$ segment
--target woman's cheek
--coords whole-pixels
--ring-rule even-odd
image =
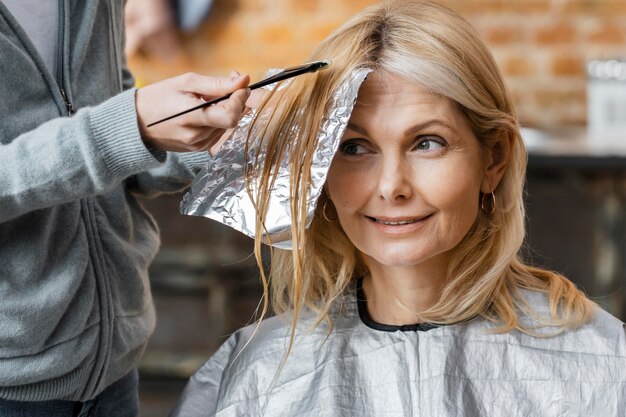
[[[337,164],[340,166],[331,167],[328,177],[328,188],[329,194],[336,208],[349,206],[351,202],[355,202],[359,200],[359,191],[364,190],[367,185],[363,180],[362,175],[359,175],[359,170],[350,169],[342,164]]]

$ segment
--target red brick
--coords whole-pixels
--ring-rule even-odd
[[[299,0],[294,2],[294,1],[290,2],[290,11],[297,14],[302,13],[313,13],[317,11],[320,5],[320,0]]]
[[[280,43],[284,45],[289,43],[293,41],[294,37],[293,28],[287,24],[279,23],[269,23],[260,29],[258,35],[258,39],[261,45],[267,44]]]
[[[239,44],[246,41],[246,33],[250,30],[243,26],[239,21],[230,19],[226,20],[215,20],[206,24],[203,24],[197,33],[193,34],[188,42],[194,43],[198,42],[203,43],[207,42],[216,45],[222,42],[230,44]]]
[[[368,6],[378,2],[378,0],[343,0],[344,6],[353,11],[353,14],[359,11]],[[337,2],[341,2],[336,0],[334,2],[330,2],[330,4],[334,4]]]
[[[550,107],[563,108],[576,104],[584,104],[586,99],[586,92],[583,84],[580,88],[568,88],[546,87],[537,90],[534,94],[535,103],[543,110],[549,110]]]
[[[316,44],[324,39],[344,22],[338,22],[330,22],[322,24],[317,24],[311,25],[310,29],[306,30],[305,35],[306,39]]]
[[[622,15],[626,14],[626,1],[622,0],[569,0],[562,3],[562,11],[568,13],[593,14],[609,16]]]
[[[440,2],[463,16],[475,15],[479,14],[481,15],[503,12],[504,6],[501,0],[446,0]]]
[[[585,62],[583,57],[579,56],[557,56],[559,57],[554,57],[551,63],[551,71],[553,75],[562,76],[566,76],[585,77]]]
[[[520,55],[507,58],[501,65],[502,70],[505,76],[529,76],[535,73],[535,64],[533,60],[526,57]]]
[[[502,26],[498,27],[487,28],[483,32],[483,37],[489,44],[494,45],[499,45],[515,43],[522,41],[523,37],[523,32],[520,28],[508,26],[509,27]]]
[[[510,12],[523,13],[545,13],[550,11],[551,5],[549,0],[519,0],[515,1],[506,1],[505,4],[506,10]]]
[[[576,35],[576,31],[572,24],[564,22],[560,22],[551,26],[548,26],[537,29],[534,37],[536,42],[543,44],[555,44],[570,43],[574,42]]]
[[[291,42],[275,42],[267,44],[253,52],[252,56],[257,58],[257,65],[265,71],[270,67],[275,68],[286,67],[296,65],[302,62],[310,53],[310,48],[302,47],[302,45]]]
[[[594,43],[601,44],[621,45],[626,44],[626,34],[624,29],[618,26],[614,25],[607,25],[598,28],[588,34],[586,40]]]
[[[473,15],[482,15],[498,13],[510,13],[529,14],[546,13],[550,11],[551,6],[549,0],[448,0],[440,2],[461,14],[466,16]]]

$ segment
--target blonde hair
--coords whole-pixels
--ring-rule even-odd
[[[437,304],[415,316],[422,321],[441,324],[459,323],[480,315],[499,324],[497,331],[505,332],[515,329],[529,333],[520,320],[520,311],[530,314],[544,325],[556,326],[562,330],[580,325],[590,319],[594,305],[569,280],[555,273],[525,265],[518,256],[524,240],[524,222],[523,189],[527,157],[512,101],[493,58],[474,29],[464,19],[445,7],[427,1],[397,0],[378,3],[362,11],[329,36],[310,56],[310,60],[329,59],[334,62],[328,70],[297,79],[271,100],[278,104],[262,134],[267,161],[264,165],[258,161],[248,175],[257,181],[257,192],[250,196],[256,201],[258,212],[256,255],[262,268],[260,252],[262,226],[277,166],[287,152],[290,156],[291,168],[292,251],[274,251],[271,260],[270,282],[272,291],[272,306],[276,312],[294,309],[294,328],[303,307],[313,309],[319,315],[315,325],[328,318],[329,308],[355,278],[368,272],[358,252],[337,222],[327,222],[321,213],[328,196],[322,194],[310,227],[306,231],[306,197],[311,178],[311,160],[316,144],[316,135],[331,94],[354,69],[363,68],[398,75],[454,102],[466,117],[476,137],[485,149],[498,138],[508,138],[511,144],[510,157],[503,178],[495,190],[495,211],[488,215],[481,211],[470,231],[455,249],[455,255],[448,271],[448,279]],[[551,317],[540,317],[525,301],[519,289],[539,291],[548,295]],[[265,289],[265,313],[268,303],[268,284],[262,271]]]

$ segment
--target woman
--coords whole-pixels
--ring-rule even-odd
[[[260,219],[265,219],[272,169],[287,151],[291,153],[291,186],[293,251],[274,253],[270,278],[274,308],[283,314],[236,332],[193,377],[173,415],[362,416],[525,416],[622,415],[626,409],[626,339],[622,323],[593,305],[569,280],[557,274],[525,265],[518,256],[524,237],[523,186],[526,156],[512,102],[492,57],[469,24],[451,11],[430,2],[386,1],[366,9],[325,40],[310,59],[332,59],[331,68],[318,74],[313,83],[300,79],[282,92],[273,118],[265,130],[268,160],[250,175],[261,183],[257,197]],[[360,67],[373,69],[359,91],[358,99],[333,160],[316,214],[307,231],[304,208],[312,149],[330,92],[349,74]],[[295,142],[289,133],[299,132]]]

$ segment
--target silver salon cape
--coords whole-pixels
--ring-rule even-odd
[[[552,416],[557,417],[626,417],[626,340],[623,323],[598,308],[592,322],[578,329],[550,338],[538,338],[515,331],[505,334],[490,334],[485,331],[495,326],[482,318],[448,327],[408,326],[404,328],[377,325],[368,320],[362,303],[357,303],[355,294],[348,294],[332,312],[334,327],[329,337],[325,324],[308,334],[303,333],[313,321],[312,314],[301,318],[294,346],[276,381],[272,384],[289,340],[289,317],[285,315],[264,320],[254,335],[255,325],[241,329],[231,336],[191,379],[172,415],[176,417],[285,416],[336,417],[340,416],[507,417]],[[527,300],[540,311],[547,314],[547,303],[544,295],[526,292]]]

